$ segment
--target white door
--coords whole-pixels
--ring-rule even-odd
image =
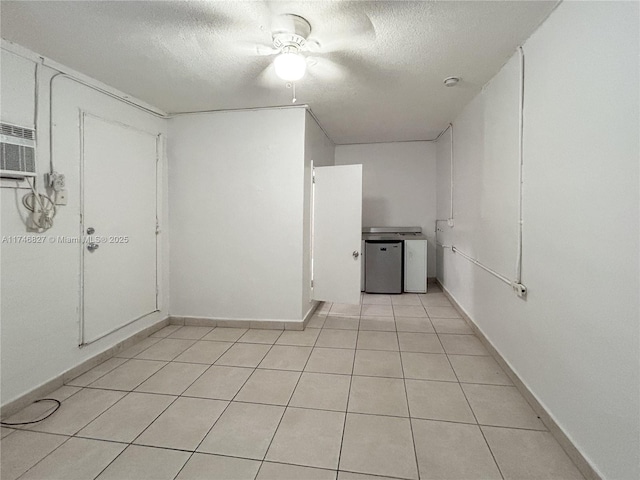
[[[82,158],[82,198],[83,202],[82,229],[87,237],[81,246],[83,259],[82,284],[83,290],[81,328],[81,344],[90,343],[136,320],[157,310],[157,256],[156,225],[157,165],[158,137],[151,133],[141,131],[127,125],[102,119],[85,113],[83,117],[82,130],[83,151]]]
[[[314,172],[315,178],[313,200],[313,300],[350,304],[359,304],[360,300],[361,257],[360,252],[361,245],[362,187],[362,165],[348,165],[344,166],[315,167]]]

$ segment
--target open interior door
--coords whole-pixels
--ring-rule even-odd
[[[359,305],[360,299],[361,260],[362,198],[362,165],[315,167],[314,172],[312,265],[313,263],[313,300]]]

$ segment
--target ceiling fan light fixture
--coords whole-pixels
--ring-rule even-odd
[[[294,82],[299,80],[304,76],[306,69],[306,62],[304,57],[296,52],[286,51],[277,56],[274,61],[275,72],[278,77],[286,81]]]

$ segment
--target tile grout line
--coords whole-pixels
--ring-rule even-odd
[[[266,368],[238,367],[222,365],[210,365],[203,375],[212,367],[235,368],[257,370],[262,370],[279,372],[283,371],[302,374],[307,373],[322,375],[350,376],[376,379],[405,380],[409,380],[417,382],[430,382],[450,384],[455,383],[460,383],[460,385],[480,385],[494,387],[516,388],[511,385],[502,385],[452,381],[406,377],[395,377],[371,375],[356,375],[336,373],[318,372],[282,369]],[[480,423],[476,419],[476,423],[425,417],[417,417],[409,416],[417,419],[471,425],[476,424],[482,426],[544,432],[548,430],[541,429]],[[150,392],[127,391],[90,387],[84,387],[87,389],[116,391],[139,394],[172,397],[196,398],[205,400],[230,401],[226,399],[220,398],[191,395]],[[291,405],[292,408],[332,412],[342,412],[342,410],[337,410],[325,408],[309,407],[297,405]],[[254,401],[234,400],[237,403],[273,406],[284,406],[282,405]],[[33,430],[26,430],[38,433],[65,436],[70,436],[66,434]],[[114,441],[118,443],[128,443],[118,441],[85,436],[74,435],[83,438],[105,441]],[[409,418],[400,415],[378,414],[372,414],[376,415],[395,418]],[[96,420],[119,402],[120,399],[97,417],[89,422],[89,424]],[[167,448],[172,449],[169,447],[156,447],[159,448]]]
[[[439,335],[437,334],[438,341],[439,341],[442,347],[448,362],[456,377],[458,381],[458,385],[476,422],[476,424],[488,449],[502,479],[505,478],[503,473],[488,442],[484,433],[478,422],[476,414],[471,405],[459,379],[458,375],[453,366],[449,358],[449,354],[444,347]]]
[[[93,387],[90,385],[86,387],[75,387],[80,389],[76,392],[75,392],[67,398],[70,398],[84,389],[94,389],[116,391],[120,391],[130,393],[142,393],[154,395],[182,396],[185,396],[184,392],[180,394],[165,393],[159,392],[137,392],[134,390],[123,390],[111,388],[99,387]],[[205,363],[183,362],[176,362],[175,360],[171,360],[164,366],[159,370],[150,376],[149,379],[155,375],[163,369],[170,363],[174,362],[179,363],[184,363],[196,365],[209,365],[209,366],[202,375],[207,371],[213,366],[221,366],[217,365]],[[501,386],[494,384],[486,384],[474,382],[460,382],[457,380],[455,381],[459,383],[470,384],[488,385],[495,386]],[[359,376],[379,378],[399,378],[397,377],[391,377],[368,375],[357,375]],[[225,400],[208,397],[188,396],[186,397],[193,398],[198,398],[220,400]],[[270,370],[289,371],[296,372],[300,372],[300,370],[278,369],[267,369]],[[234,367],[237,368],[253,368],[251,369],[260,368],[259,367]],[[421,380],[438,381],[440,380],[420,379],[415,380]],[[223,342],[226,343],[231,343],[232,345],[237,342]],[[201,375],[192,383],[192,384],[199,379]],[[336,374],[339,375],[349,375],[347,374]],[[307,347],[309,346],[302,345],[302,347]],[[272,346],[277,346],[277,343]],[[294,346],[301,346],[299,345],[291,345]],[[226,352],[222,352],[224,353],[219,356],[221,356]],[[50,433],[48,432],[41,432],[44,433]],[[312,349],[317,347],[311,347]],[[250,401],[245,403],[251,403]],[[93,419],[90,423],[96,419]],[[518,428],[517,426],[512,428]],[[530,430],[536,430],[535,428]],[[192,347],[187,347],[188,349]],[[127,362],[124,362],[122,365]],[[142,383],[144,383],[145,379]]]
[[[86,437],[78,436],[77,433],[90,424],[121,401],[125,397],[130,393],[141,393],[163,395],[174,395],[169,394],[165,394],[153,392],[135,392],[135,388],[137,388],[143,383],[154,376],[165,368],[168,364],[173,362],[178,363],[184,363],[198,365],[208,365],[208,367],[194,380],[190,384],[182,393],[178,395],[175,400],[165,408],[149,425],[153,424],[161,414],[174,403],[178,398],[183,397],[184,392],[192,385],[202,377],[205,373],[211,369],[211,367],[216,366],[215,362],[212,364],[205,364],[189,362],[179,362],[175,360],[179,356],[194,345],[209,333],[216,328],[212,328],[210,331],[205,334],[199,339],[195,339],[193,343],[186,348],[183,352],[178,353],[172,360],[166,361],[165,365],[141,382],[131,390],[125,390],[126,394],[105,410],[99,414],[76,432],[76,433],[71,436],[66,435],[47,432],[43,432],[33,431],[39,433],[43,433],[64,436],[68,438],[54,450],[55,451],[63,445],[67,443],[73,437],[90,439],[90,440],[110,442],[123,444],[127,445],[123,451],[118,454],[106,468],[117,459],[120,455],[129,445],[133,445],[133,442],[121,442],[99,439],[94,439],[90,437]],[[276,344],[276,343],[282,336],[286,330],[282,330],[274,342],[272,343],[260,362],[256,367],[247,367],[252,368],[252,372],[247,379],[236,393],[232,399],[227,405],[223,411],[220,415],[216,420],[203,439],[199,444],[194,451],[189,450],[173,449],[165,447],[148,446],[152,448],[156,448],[192,452],[191,456],[187,460],[180,471],[181,471],[192,456],[196,453],[198,448],[204,439],[208,435],[219,419],[224,413],[228,407],[235,399],[239,392],[244,386],[248,380],[259,367],[261,363],[271,351]],[[101,378],[117,368],[122,365],[124,365],[131,360],[137,358],[133,357],[131,358],[126,358],[123,363],[106,372],[102,375],[94,380],[89,385],[85,386],[80,386],[78,391],[72,394],[63,401],[65,401],[83,390],[96,389],[101,389],[98,387],[91,387],[91,385]],[[306,361],[302,371],[299,371],[300,375],[298,376],[298,380],[290,396],[286,406],[285,405],[285,410],[290,407],[290,403],[297,388],[301,378],[309,361],[311,354],[316,347],[316,344],[320,334],[319,333],[315,340],[313,346],[311,347],[311,351]],[[356,335],[356,347],[352,350],[354,350],[354,359],[352,363],[352,371],[350,375],[350,382],[349,391],[347,399],[347,410],[345,413],[345,421],[343,425],[343,440],[344,438],[344,430],[346,423],[346,417],[348,413],[348,405],[350,398],[350,394],[352,382],[354,374],[355,356],[358,350],[357,345],[357,341],[360,330],[358,327]],[[400,349],[399,350],[402,370],[403,372],[403,379],[405,386],[405,395],[407,399],[407,406],[409,409],[408,394],[406,388],[406,379],[402,362],[402,357]],[[446,356],[448,362],[452,369],[457,380],[456,381],[460,386],[464,383],[474,383],[472,382],[461,382],[458,377],[456,372],[453,370],[451,362],[449,358],[449,354],[445,351],[444,353]],[[240,338],[233,342],[224,342],[232,344],[217,358],[219,359],[223,355],[231,348],[236,344],[240,343],[243,344],[247,344],[247,342],[239,342]],[[399,344],[399,340],[397,328],[395,324],[395,314],[394,316],[394,325],[396,329],[396,340]],[[43,460],[50,455],[53,451],[52,452],[44,457],[33,466],[26,471],[28,471]],[[297,408],[313,410],[320,410],[324,411],[324,409],[318,409],[303,407],[297,407]],[[472,408],[471,410],[478,426],[479,424],[476,418],[475,413]],[[323,326],[318,330],[322,331],[328,315],[325,315],[325,322],[323,322]],[[471,408],[466,394],[463,389],[463,393],[467,402]],[[519,427],[495,426],[501,428],[517,428]],[[191,397],[187,396],[184,398],[208,398],[206,397]],[[65,384],[65,386],[75,387],[77,388],[79,387],[69,384]],[[274,438],[276,432],[280,425],[280,422],[274,433]],[[265,369],[268,370],[278,370],[282,371],[283,369]],[[534,429],[521,429],[525,430],[540,431]],[[167,337],[163,337],[158,341],[169,338],[168,336]],[[122,391],[116,389],[103,389],[106,390],[111,390]],[[414,455],[416,451],[415,448],[415,438],[414,441]],[[409,412],[409,419],[411,424],[411,415]],[[362,318],[362,315],[359,316],[359,323]],[[241,403],[255,403],[253,402],[238,402]],[[465,424],[465,422],[451,422],[454,423],[461,423]],[[438,339],[442,345],[440,337],[438,335]],[[267,450],[270,448],[273,437]],[[244,458],[242,457],[236,457],[230,456],[233,458]],[[150,345],[147,349],[152,347],[154,345]],[[339,469],[339,465],[340,458],[339,456],[338,467]],[[427,318],[430,322],[430,317],[427,316]],[[313,468],[323,468],[321,467],[310,467]],[[342,441],[341,446],[340,451],[342,451]],[[225,327],[215,327],[218,328],[227,328]],[[476,355],[466,355],[469,356],[478,356]],[[239,368],[248,368],[246,367],[236,367]],[[281,423],[284,413],[280,420]],[[405,417],[396,417],[399,418],[407,418]],[[139,353],[139,354],[145,351],[146,349]],[[14,429],[14,431],[18,431],[18,429]],[[277,461],[273,463],[281,463]],[[336,348],[334,347],[326,347],[329,348]],[[485,384],[488,385],[495,385],[493,384]],[[122,357],[115,357],[118,358],[124,358]],[[413,333],[412,331],[407,333]],[[350,348],[345,350],[351,350]],[[367,350],[366,348],[361,350]],[[417,353],[423,353],[422,351]],[[297,372],[297,370],[291,370]],[[206,454],[206,452],[200,452]],[[264,463],[264,459],[261,461]],[[294,463],[289,465],[295,465]],[[177,339],[180,340],[185,340],[183,339]],[[143,359],[137,359],[140,360],[145,360]],[[388,377],[391,378],[396,378],[394,377]],[[330,411],[335,411],[333,410],[327,410]],[[180,328],[176,330],[177,332]],[[489,447],[490,451],[493,453]],[[143,432],[147,430],[145,429]],[[259,473],[260,467],[258,471]],[[223,365],[216,365],[221,366]],[[413,438],[413,431],[412,436]],[[485,440],[486,443],[486,437]]]
[[[20,428],[16,428],[15,431],[32,432],[32,433],[47,434],[65,436],[71,438],[75,436],[75,433],[71,434],[49,432],[37,429],[39,425],[35,424],[32,426],[23,426]],[[61,408],[65,401],[76,395],[89,387],[81,387],[78,391],[61,401]],[[85,426],[92,422],[105,412],[101,412],[95,417],[90,420]],[[124,398],[127,395],[125,395],[119,399],[107,408],[107,410]],[[76,433],[83,429],[83,425]]]
[[[252,373],[250,374],[227,404],[223,410],[210,427],[194,449],[189,457],[177,473],[174,479],[179,475],[186,465],[197,452],[198,454],[198,449],[214,428],[217,423],[223,416],[229,407],[240,392],[251,378],[258,368],[259,364],[264,360],[285,330],[283,329],[274,342],[253,369]],[[225,353],[238,343],[243,343],[238,341],[252,329],[250,328],[234,341],[233,344]],[[224,355],[223,353],[216,361]],[[220,366],[229,366],[227,365],[217,365]]]
[[[345,435],[347,419],[349,411],[349,406],[354,373],[357,350],[357,346],[359,337],[360,318],[359,317],[358,325],[358,329],[356,332],[356,339],[353,358],[351,371],[349,383],[349,387],[347,397],[347,404],[345,407],[344,418],[338,458],[337,470],[339,471],[342,458],[342,452],[344,444],[344,435]],[[362,303],[361,304],[361,311],[362,309]],[[362,296],[360,301],[362,301]]]
[[[271,446],[281,424],[283,419],[287,412],[287,410],[297,388],[301,378],[308,363],[316,343],[320,335],[319,333],[314,340],[314,344],[311,349],[301,372],[291,393],[278,423],[275,429],[268,446],[264,453],[262,461],[254,478],[255,479],[259,474],[266,459]]]
[[[413,429],[413,419],[411,415],[411,409],[409,400],[408,396],[407,385],[407,379],[404,373],[404,367],[403,363],[402,354],[400,354],[402,369],[403,367],[403,383],[405,388],[405,392],[407,403],[407,407],[409,411],[409,421],[414,449],[414,452],[418,477],[421,478],[420,467],[417,455],[417,450],[415,436]],[[418,297],[427,317],[428,321],[437,337],[437,335],[437,332],[425,305],[420,297]],[[438,336],[438,343],[439,341],[444,353],[444,348]],[[453,371],[453,367],[451,366],[451,367]],[[455,376],[455,370],[454,373]]]
[[[132,358],[118,357],[114,356],[97,365],[94,368],[96,368],[102,365],[108,361],[115,358],[124,360],[123,362],[109,370],[105,372],[101,375],[86,385],[79,385],[71,383],[78,378],[90,372],[93,368],[75,377],[68,382],[63,384],[63,386],[75,387],[84,388],[88,386],[103,377],[117,368],[123,365],[128,362]]]
[[[127,449],[133,445],[137,445],[133,443],[150,428],[149,427],[157,421],[159,417],[163,415],[169,408],[177,402],[181,395],[177,395],[175,399],[166,406],[138,435],[134,437],[120,453],[110,462],[106,465],[94,479],[97,478],[124,453]],[[135,388],[137,388],[143,383],[149,379],[162,370],[174,360],[169,360],[167,364],[153,374],[148,377],[138,385],[132,390],[120,399],[121,400],[128,396],[130,393],[134,393]],[[207,368],[183,391],[183,393],[205,373],[210,368]],[[94,421],[116,404],[114,404],[89,423],[86,424],[84,428]],[[179,356],[194,345],[195,343],[186,348],[175,356],[174,359]],[[215,329],[213,327],[211,330],[203,335],[203,337]],[[175,332],[179,331],[183,326],[173,331]],[[187,461],[191,458],[191,454],[187,460]],[[83,429],[81,428],[77,433]],[[158,343],[157,341],[154,345]],[[154,446],[147,446],[150,447]]]
[[[370,474],[362,474],[362,473],[351,470],[339,470],[338,473],[342,472],[343,473],[352,473],[359,476],[370,476],[375,478],[379,478],[385,480],[410,480],[405,478],[393,476],[386,475]]]
[[[99,475],[115,461],[129,446],[136,445],[141,445],[139,444],[135,444],[134,442],[143,435],[158,418],[167,411],[170,407],[176,403],[178,399],[182,397],[182,394],[180,394],[175,396],[176,398],[164,409],[155,417],[153,421],[152,421],[139,433],[132,441],[128,442],[128,444],[122,452],[117,456],[101,471]],[[195,345],[195,341],[194,343],[190,345],[183,350],[175,356],[174,355],[173,359],[168,361],[165,366],[164,366],[156,372],[148,377],[135,387],[134,386],[134,390],[130,390],[129,393],[133,393],[135,389],[136,388],[137,388],[143,383],[157,373],[164,368],[170,363],[172,362],[179,356],[194,345]],[[214,365],[212,363],[209,368],[205,369],[200,376],[197,377],[182,393],[188,389],[194,383],[207,371]],[[234,345],[238,342],[236,341],[234,341],[230,347],[217,358],[219,358]],[[214,327],[208,332],[203,335],[203,337],[207,335],[218,327]],[[164,447],[160,447],[148,445],[143,445],[143,446],[159,448],[163,448]],[[189,457],[187,460],[188,463],[188,461],[193,455],[194,451]],[[182,328],[184,327],[181,327],[177,329],[173,332],[176,332]],[[223,411],[220,416],[222,415],[228,406],[228,404]],[[186,461],[185,463],[180,470],[182,470],[186,464]],[[139,354],[144,352],[146,349],[139,353]],[[168,336],[166,337],[163,338],[165,339],[169,338]],[[107,411],[105,410],[106,411],[99,415],[100,416]],[[92,423],[95,419],[90,422],[88,423]],[[108,410],[112,407],[108,407],[110,408],[106,410]],[[124,396],[126,397],[128,394]],[[191,397],[187,397],[185,398],[189,398]],[[84,426],[86,427],[88,424]],[[150,347],[147,348],[151,348],[151,345]],[[158,343],[160,342],[155,342]],[[180,449],[175,449],[178,450]]]
[[[42,458],[26,471],[20,475],[20,477],[24,476],[27,472],[36,466],[48,457],[73,438],[85,439],[97,441],[109,441],[107,440],[95,439],[82,437],[78,437],[77,434],[83,429],[101,416],[107,411],[117,404],[127,396],[130,391],[119,399],[111,405],[97,415],[88,422],[81,427],[74,433],[70,435],[56,434],[57,435],[61,435],[67,436],[67,440],[63,442],[57,447]],[[119,367],[127,363],[132,359],[128,359],[121,364],[117,366],[89,384],[90,385],[107,374]],[[88,388],[88,386],[81,387],[78,391],[66,398],[60,403],[62,403],[79,393]],[[126,444],[128,445],[105,467],[105,469],[117,458],[127,449],[130,444]],[[35,433],[45,434],[50,433],[36,430],[24,430],[27,431],[31,431]],[[95,478],[101,474],[104,469],[98,473],[98,474]],[[124,442],[111,442],[116,443],[124,444]],[[163,366],[160,370],[165,367]],[[108,361],[108,359],[104,361]],[[137,388],[138,384],[135,388]],[[175,401],[177,398],[173,400]]]
[[[84,437],[77,437],[77,434],[83,429],[91,423],[96,420],[106,412],[119,403],[133,391],[131,390],[117,390],[103,389],[110,391],[126,392],[125,394],[113,403],[100,412],[72,434],[68,436],[73,437],[82,438]],[[70,398],[80,393],[84,390],[104,390],[95,387],[91,388],[88,386],[86,387],[82,387],[80,391],[79,391],[67,398],[61,403],[63,403]],[[143,383],[147,379],[145,379],[133,388],[136,388]],[[50,433],[48,432],[42,431],[32,430],[41,433]],[[119,366],[126,364],[128,362],[125,362]],[[158,371],[165,367],[163,365]]]
[[[396,335],[398,343],[399,354],[403,378],[402,380],[405,394],[405,398],[407,406],[408,419],[412,441],[416,471],[419,479],[420,477],[420,467],[417,455],[417,451],[412,419],[411,412],[410,402],[409,401],[403,362],[402,357],[402,353],[400,350],[399,337]]]
[[[72,436],[68,436],[66,440],[64,441],[50,452],[39,460],[34,464],[17,477],[19,479],[21,478],[31,470],[34,468],[52,454],[59,449],[73,438]]]
[[[300,467],[310,469],[321,470],[327,472],[337,473],[337,470],[323,467],[311,466],[298,463],[289,463],[280,461],[269,460],[262,461],[255,478],[257,478],[262,467],[264,463],[269,463],[288,466]],[[240,457],[229,457],[232,458],[242,458]],[[296,406],[292,408],[297,408]]]
[[[117,401],[106,409],[76,432],[75,436],[83,429],[96,420],[113,407],[125,398],[132,393],[138,393],[153,394],[155,393],[143,392],[135,392],[136,387],[137,388],[149,379],[154,376],[168,366],[176,358],[180,355],[185,351],[193,346],[192,344],[173,357],[173,360],[160,360],[166,362],[164,366],[163,366],[155,372],[147,377],[142,381],[130,390],[115,390],[118,391],[127,392],[124,396]],[[145,429],[130,442],[128,442],[129,445],[133,444],[134,441],[147,430],[149,426],[153,423],[172,405],[176,402],[181,395],[163,394],[157,394],[162,395],[173,396],[177,397],[157,416],[154,419]],[[89,387],[99,379],[97,379],[85,388],[101,389],[96,387]],[[205,373],[208,369],[205,369],[202,374],[197,377],[192,384]],[[117,367],[124,365],[129,361],[134,359],[134,357],[125,362]],[[179,330],[184,327],[180,327],[174,331],[174,332]],[[146,349],[145,350],[139,353],[143,353]],[[138,360],[143,360],[142,358]],[[109,388],[105,390],[110,390]],[[154,345],[151,345],[149,348]],[[167,337],[163,337],[166,339]]]
[[[73,438],[85,439],[87,440],[100,441],[123,444],[127,446],[110,462],[100,471],[96,477],[102,474],[102,472],[112,464],[129,446],[134,445],[135,440],[141,436],[166,410],[178,400],[182,395],[178,395],[172,402],[155,417],[153,421],[149,423],[145,429],[130,442],[116,442],[104,439],[94,439],[96,438],[77,436],[80,431],[93,422],[117,404],[131,393],[149,378],[150,378],[168,365],[173,360],[169,360],[165,365],[135,386],[133,390],[114,390],[116,391],[127,392],[126,394],[86,423],[75,432],[71,435],[62,434],[58,433],[53,433],[34,430],[20,429],[22,431],[27,431],[35,433],[44,434],[49,434],[67,437],[68,438],[57,447],[39,460],[19,476],[21,477],[29,471],[35,467],[60,448]],[[124,362],[105,373],[91,382],[89,385],[81,387],[75,387],[80,389],[79,390],[63,400],[61,403],[65,402],[65,401],[86,389],[97,390],[101,389],[94,387],[89,387],[98,380],[114,370],[119,367],[127,363],[131,360],[135,359],[137,357],[130,357],[132,358],[127,358]],[[138,355],[146,350],[152,346],[158,343],[163,339],[169,338],[167,337],[161,337],[159,341],[150,346],[138,353]],[[178,353],[174,358],[176,358],[189,348],[195,344],[195,342],[184,349],[182,352]],[[212,365],[204,371],[198,378],[191,383],[187,389],[205,373]],[[213,327],[210,331],[203,335],[203,337],[207,335],[217,327]],[[230,403],[225,408],[218,419],[220,418],[228,406],[232,402],[228,402]],[[71,385],[63,384],[63,386],[73,386]],[[193,456],[194,451],[187,461]],[[238,341],[232,343],[232,347],[236,343]],[[176,331],[180,330],[181,327],[175,330]],[[89,371],[80,374],[83,375]],[[251,374],[247,379],[247,381],[251,376]],[[217,419],[213,424],[217,423]],[[18,431],[19,429],[15,429],[13,430]],[[185,463],[181,469],[184,468]],[[283,334],[281,333],[278,338]],[[157,448],[163,448],[161,447],[154,447]],[[116,358],[115,356],[110,358]],[[144,360],[143,358],[138,360]],[[116,357],[119,358],[124,358],[122,357]],[[105,362],[109,360],[108,358]],[[74,378],[78,378],[80,375],[79,376]],[[257,367],[253,369],[255,370]],[[182,392],[186,391],[186,389]]]
[[[125,361],[101,375],[88,384],[81,387],[82,388],[100,388],[98,387],[90,387],[96,382],[118,368],[128,363],[132,360],[147,361],[161,361],[166,362],[165,365],[145,379],[144,381],[134,387],[134,390],[148,379],[166,367],[172,360],[156,360],[137,358],[137,356],[141,354],[161,341],[170,338],[167,336],[172,334],[170,333],[164,337],[152,337],[151,335],[140,341],[143,341],[147,338],[159,338],[159,340],[153,344],[145,348],[139,352],[133,357],[118,357],[115,355],[93,368],[96,368],[112,358],[123,358]],[[72,381],[90,371],[91,369],[87,371],[71,380]],[[133,390],[118,390],[123,391],[133,392]],[[193,344],[185,348],[185,350],[191,347]],[[173,332],[180,330],[181,326]],[[183,353],[182,350],[176,357]],[[66,385],[73,386],[72,384],[64,384]],[[109,390],[116,390],[114,389],[106,389]],[[130,347],[131,349],[135,344]]]
[[[1,427],[4,428],[10,429],[15,432],[20,431],[29,431],[37,433],[52,433],[50,432],[45,432],[35,429],[39,426],[36,424],[30,425],[17,425],[9,427]],[[67,397],[60,401],[62,403],[81,392],[85,387],[73,387],[80,389]],[[40,414],[41,416],[49,414],[53,411],[55,407],[51,407],[45,410]],[[10,417],[7,420],[20,413],[33,404],[32,403]],[[63,435],[68,436],[70,435],[55,433],[58,435]],[[55,391],[63,387],[68,385],[64,385]]]
[[[203,455],[218,456],[227,458],[238,459],[260,462],[254,458],[219,453],[199,452],[191,450],[140,444],[133,444],[133,446],[142,446],[155,449],[166,450],[189,453],[198,453]],[[323,467],[311,466],[302,464],[285,462],[270,460],[269,463],[276,463],[284,465],[290,465],[329,471],[336,471],[336,470]],[[113,443],[130,446],[130,443],[111,440],[97,439],[89,437],[76,437],[80,439],[92,440],[98,442]],[[427,419],[417,418],[420,420],[434,421],[446,423],[450,423],[466,425],[474,425],[469,423],[459,422],[444,420]],[[390,417],[389,415],[385,415],[365,413],[354,413],[355,415],[372,416],[377,416]],[[516,427],[506,427],[502,426],[484,425],[497,428],[512,429]],[[65,437],[69,440],[74,437],[70,437],[60,434],[48,434]],[[363,474],[360,472],[346,470],[339,470],[339,471]],[[519,430],[534,431],[541,432],[538,430],[519,429]],[[400,417],[390,416],[393,418],[408,418],[406,417]],[[376,474],[368,474],[366,475],[381,476]],[[292,407],[295,408],[306,408],[304,407]],[[400,477],[391,477],[400,479]],[[330,411],[333,412],[340,412],[338,411]],[[383,476],[386,478],[389,476]]]

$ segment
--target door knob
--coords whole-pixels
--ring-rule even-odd
[[[359,256],[360,255],[358,251],[353,251],[352,256],[353,254],[354,259],[357,259]]]
[[[91,252],[92,252],[99,248],[99,244],[95,243],[90,243],[87,245],[87,249]]]

